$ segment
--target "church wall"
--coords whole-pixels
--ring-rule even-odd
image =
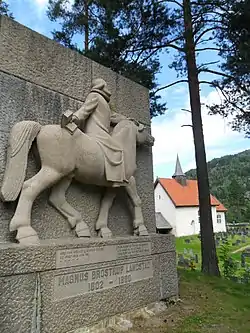
[[[199,208],[197,207],[180,207],[176,209],[176,225],[177,237],[187,236],[192,235],[199,234],[200,230],[200,225],[198,215]],[[223,212],[218,214],[221,214],[222,218],[222,222],[221,223],[217,223],[217,214],[216,207],[212,206],[211,210],[212,214],[212,217],[214,233],[223,232],[227,231],[226,230],[225,219],[225,215]]]
[[[180,207],[176,208],[176,223],[177,237],[187,236],[195,234],[199,234],[200,228],[198,217],[198,207]]]
[[[158,183],[155,188],[154,194],[155,198],[155,210],[156,212],[160,212],[163,216],[170,224],[173,228],[171,233],[175,235],[176,235],[176,209],[172,201],[165,191],[160,183]]]
[[[216,233],[221,232],[226,232],[226,223],[225,212],[217,212],[216,210],[215,217],[213,217],[214,232]],[[221,223],[218,223],[217,215],[220,215],[221,219]]]

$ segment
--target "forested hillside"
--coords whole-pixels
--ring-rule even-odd
[[[227,222],[250,222],[250,150],[247,150],[234,155],[229,155],[219,158],[214,159],[208,163],[208,169],[211,193],[217,197],[226,207],[228,209],[227,216]],[[192,169],[186,173],[187,177],[190,179],[196,179],[196,170]]]

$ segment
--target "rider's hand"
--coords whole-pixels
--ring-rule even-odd
[[[80,120],[77,116],[73,114],[72,117],[71,122],[75,123],[78,127],[80,124]]]

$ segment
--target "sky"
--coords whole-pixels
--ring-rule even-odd
[[[161,92],[162,101],[166,102],[168,109],[164,115],[152,119],[152,133],[155,138],[155,144],[153,148],[154,177],[171,177],[174,172],[176,157],[178,153],[184,173],[195,166],[194,148],[192,130],[190,126],[181,126],[191,124],[191,116],[189,112],[182,111],[182,109],[190,109],[188,90],[187,84],[180,84],[172,87]],[[211,116],[204,105],[202,109],[203,127],[205,140],[207,159],[208,160],[230,154],[234,154],[250,148],[250,140],[244,137],[244,133],[232,131],[229,124],[230,119],[226,120],[218,115]],[[46,8],[49,0],[7,0],[10,9],[13,13],[16,21],[52,39],[51,32],[57,27],[57,23],[50,21],[46,15]],[[174,70],[169,69],[168,65],[173,57],[173,53],[160,55],[160,61],[162,66],[161,71],[157,76],[160,86],[166,85],[176,80],[176,74]],[[221,97],[214,89],[202,84],[201,89],[201,99],[204,104],[212,104],[220,101]],[[217,56],[210,51],[202,56],[201,61],[212,61],[217,60]],[[203,79],[215,79],[212,75],[208,74]]]

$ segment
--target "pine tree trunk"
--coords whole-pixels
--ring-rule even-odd
[[[205,148],[202,124],[200,94],[199,87],[198,72],[196,63],[195,48],[193,33],[191,5],[190,0],[183,0],[184,19],[185,31],[185,37],[186,57],[188,74],[189,90],[192,119],[192,125],[194,141],[197,171],[198,189],[199,195],[200,217],[201,243],[202,267],[202,272],[206,274],[218,276],[220,275],[214,237],[213,234],[213,228],[211,208],[209,184]]]
[[[85,39],[84,43],[85,47],[84,50],[85,48],[85,53],[87,53],[89,49],[89,7],[88,0],[85,0],[85,10],[84,8],[85,14],[84,12],[86,21],[85,26]]]

